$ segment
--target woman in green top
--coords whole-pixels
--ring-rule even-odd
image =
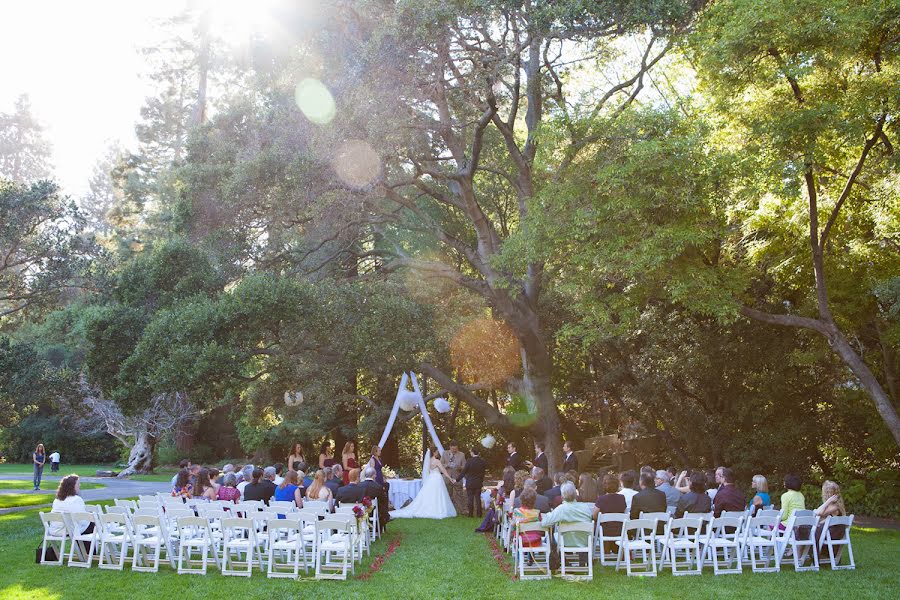
[[[802,483],[800,476],[795,474],[787,474],[784,478],[784,486],[788,490],[781,495],[781,529],[784,529],[784,525],[796,510],[805,510],[805,499],[800,490]]]

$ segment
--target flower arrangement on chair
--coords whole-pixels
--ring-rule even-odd
[[[352,510],[357,522],[361,524],[367,521],[373,510],[373,504],[371,498],[365,495],[360,504],[355,504]]]

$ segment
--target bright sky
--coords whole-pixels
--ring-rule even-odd
[[[157,18],[177,13],[185,4],[185,0],[154,0],[150,2],[123,0],[2,0],[0,7],[0,111],[11,111],[16,98],[24,92],[30,96],[34,113],[47,129],[47,137],[52,143],[55,172],[66,193],[77,196],[84,192],[95,162],[115,140],[128,147],[135,145],[134,126],[138,119],[140,106],[150,91],[149,82],[142,79],[143,65],[138,49],[158,39]]]

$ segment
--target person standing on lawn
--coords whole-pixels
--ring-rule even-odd
[[[58,472],[59,468],[60,460],[60,455],[57,449],[54,452],[50,454],[49,459],[51,463],[51,472]]]
[[[39,491],[43,468],[46,461],[45,449],[43,443],[38,443],[35,452],[33,453],[34,475],[33,484],[34,482],[34,491]]]

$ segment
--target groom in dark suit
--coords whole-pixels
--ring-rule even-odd
[[[486,463],[479,455],[479,450],[477,446],[471,447],[471,456],[467,461],[460,474],[459,479],[465,478],[465,486],[467,494],[467,500],[468,516],[473,517],[473,503],[476,510],[478,519],[482,517],[482,503],[480,498],[483,485]]]

